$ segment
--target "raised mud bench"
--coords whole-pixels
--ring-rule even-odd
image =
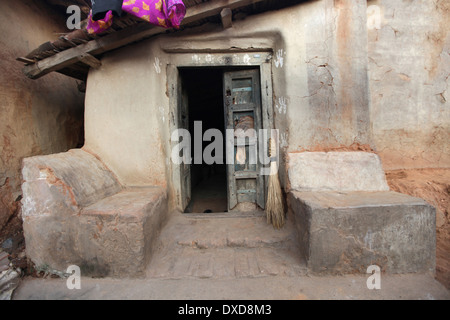
[[[78,265],[81,269],[82,275],[124,277],[138,277],[143,275],[150,258],[156,237],[167,217],[167,197],[164,189],[156,187],[134,188],[124,189],[110,171],[94,156],[82,150],[76,149],[65,153],[27,158],[23,164],[23,205],[22,212],[27,255],[38,267],[48,267],[52,269],[65,271],[69,265]]]
[[[369,265],[378,265],[382,271],[391,273],[434,272],[435,266],[435,209],[421,199],[389,191],[379,157],[373,153],[355,152],[337,152],[321,153],[301,153],[289,155],[289,176],[292,188],[288,197],[289,206],[293,213],[299,236],[300,250],[306,261],[309,273],[340,274],[358,272],[365,273]]]

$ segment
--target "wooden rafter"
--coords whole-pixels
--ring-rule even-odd
[[[224,30],[225,29],[232,27],[232,11],[230,8],[226,8],[222,10],[220,16],[221,14],[221,19]]]
[[[126,28],[95,40],[91,40],[86,43],[73,48],[67,49],[52,56],[36,62],[36,63],[25,66],[23,71],[30,79],[37,79],[51,72],[67,68],[74,64],[79,62],[88,55],[95,57],[95,56],[144,39],[159,34],[163,33],[167,30],[165,29],[144,23],[140,23]],[[181,26],[213,16],[220,14],[223,9],[228,8],[232,10],[261,2],[266,0],[216,0],[208,2],[202,3],[187,9],[186,15]]]

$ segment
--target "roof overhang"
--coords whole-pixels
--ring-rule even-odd
[[[171,32],[166,29],[149,24],[129,16],[115,20],[113,28],[109,33],[99,36],[88,34],[85,28],[80,29],[60,37],[57,41],[45,43],[26,56],[16,59],[26,64],[23,71],[26,76],[32,79],[37,79],[47,74],[55,71],[80,80],[86,80],[89,68],[98,68],[102,63],[97,57],[104,53],[163,33]],[[229,28],[231,24],[231,11],[262,3],[275,3],[271,0],[215,0],[193,5],[187,5],[187,13],[180,27],[202,24],[207,19],[213,17],[219,17],[224,28]],[[288,4],[303,2],[290,0]]]

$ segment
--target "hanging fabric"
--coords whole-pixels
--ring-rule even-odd
[[[122,11],[137,17],[148,22],[153,25],[168,28],[179,28],[186,13],[186,9],[182,0],[125,0],[122,4]],[[87,29],[90,34],[97,34],[106,31],[113,24],[113,11],[111,10],[106,13],[105,18],[95,21],[93,18],[92,10],[89,16]]]
[[[107,13],[111,11],[114,16],[120,17],[122,13],[122,10],[123,0],[91,0],[92,6],[92,20],[97,21],[105,18]]]

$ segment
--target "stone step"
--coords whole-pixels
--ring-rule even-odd
[[[153,257],[148,268],[147,277],[152,278],[174,279],[195,278],[208,278],[221,279],[244,278],[252,278],[268,276],[301,276],[306,274],[306,266],[305,262],[301,260],[299,253],[288,249],[262,248],[216,248],[204,250],[200,250],[189,247],[179,247],[174,250],[160,251]]]
[[[248,248],[269,247],[276,248],[293,246],[296,242],[296,231],[293,224],[290,220],[286,223],[285,227],[280,230],[275,230],[272,226],[267,224],[265,216],[258,214],[242,214],[228,213],[209,215],[200,215],[184,214],[174,213],[163,230],[159,239],[159,247],[171,246],[176,245],[183,247],[190,247],[200,249],[235,247]]]
[[[308,270],[310,274],[328,274],[365,273],[369,266],[376,265],[385,273],[433,273],[435,269],[435,250],[436,242],[435,209],[421,199],[402,194],[389,191],[367,192],[362,191],[348,192],[330,192],[291,191],[288,197],[288,202],[297,222],[299,238],[304,240],[299,243],[304,256],[307,261]]]
[[[148,268],[147,274],[149,278],[179,279],[186,278],[213,278],[217,279],[246,278],[281,275],[286,276],[297,276],[306,274],[305,262],[301,259],[299,250],[296,245],[296,231],[291,221],[288,221],[284,228],[277,230],[266,223],[265,217],[261,215],[227,213],[210,215],[189,215],[174,212],[161,233],[158,245],[153,255]]]

